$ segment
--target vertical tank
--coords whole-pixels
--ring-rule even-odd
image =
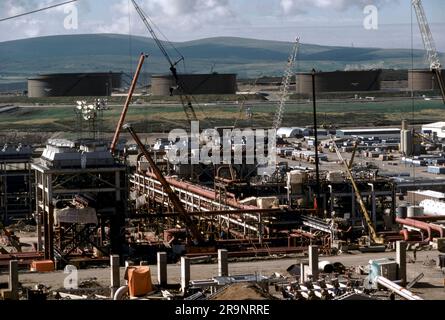
[[[402,139],[402,150],[401,150],[405,155],[409,156],[413,154],[413,138],[411,130],[403,130],[401,131]]]
[[[179,80],[183,88],[185,94],[197,95],[202,94],[236,94],[237,86],[236,74],[223,74],[214,73],[210,74],[183,74],[179,75]],[[167,96],[173,93],[174,95],[178,94],[176,83],[171,75],[153,75],[151,82],[152,89],[151,89],[153,96]]]
[[[415,70],[408,70],[408,89],[416,91],[423,91],[438,90],[439,86],[435,74],[431,70],[425,69],[419,69]],[[442,71],[442,76],[445,76],[443,69]]]
[[[376,91],[380,90],[380,77],[382,70],[368,70],[364,71],[347,71],[319,72],[315,74],[315,84],[317,92],[343,92]],[[296,75],[297,93],[305,95],[312,95],[312,73],[299,73]]]
[[[420,206],[409,206],[407,209],[407,217],[410,218],[420,216],[424,214],[424,208]]]

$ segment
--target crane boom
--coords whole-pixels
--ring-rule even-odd
[[[133,94],[136,88],[137,83],[143,64],[145,60],[148,56],[143,53],[140,56],[139,62],[131,84],[127,98],[118,123],[116,127],[110,149],[111,153],[114,153],[119,140],[120,133],[125,120],[126,115],[130,104],[132,99]]]
[[[430,70],[435,73],[437,82],[438,82],[444,104],[445,104],[445,87],[444,80],[442,76],[441,64],[439,59],[439,55],[437,51],[435,43],[426,16],[421,0],[412,0],[412,4],[415,10],[417,18],[420,31],[425,49],[427,52],[427,58],[430,66]]]
[[[356,198],[359,203],[360,209],[367,225],[370,236],[370,240],[375,243],[379,244],[383,244],[384,242],[383,238],[379,237],[377,234],[371,219],[364,203],[360,192],[355,182],[355,180],[347,162],[342,156],[333,138],[330,139],[334,147],[338,157],[345,167],[346,172],[349,179],[353,187]]]
[[[297,37],[288,60],[288,62],[282,79],[282,83],[280,91],[280,98],[277,109],[275,115],[273,125],[273,127],[276,131],[281,125],[283,116],[285,108],[285,104],[289,97],[289,89],[291,80],[293,73],[293,68],[298,54],[300,42],[299,43],[300,38]]]
[[[161,184],[164,190],[167,194],[175,210],[179,213],[181,218],[185,223],[187,227],[190,231],[194,239],[199,242],[202,242],[202,237],[197,226],[196,225],[188,214],[181,201],[177,195],[172,189],[160,170],[150,155],[146,148],[137,135],[134,130],[129,124],[125,124],[123,128],[128,130],[128,131],[139,147],[141,151],[149,163],[152,170],[158,180]]]
[[[185,59],[181,54],[180,59],[174,62],[173,61],[162,43],[159,39],[154,30],[151,26],[146,15],[140,7],[135,0],[131,0],[132,4],[151,35],[156,44],[162,53],[169,64],[171,73],[179,92],[183,108],[188,121],[196,121],[198,120],[190,98],[190,97],[184,94],[184,87],[182,82],[179,77],[177,72],[176,65]]]

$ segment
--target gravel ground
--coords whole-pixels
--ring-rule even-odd
[[[445,293],[444,282],[445,276],[443,272],[430,261],[433,260],[437,261],[438,255],[438,251],[421,251],[417,252],[417,262],[407,264],[407,275],[409,282],[422,272],[426,276],[411,290],[425,299],[438,300],[445,300]],[[230,263],[229,268],[230,275],[251,274],[255,273],[269,276],[276,272],[286,276],[288,275],[286,269],[291,265],[300,261],[295,257],[294,259],[283,259],[262,261],[246,262],[238,262]],[[60,271],[49,273],[41,273],[21,272],[19,276],[19,280],[24,286],[29,287],[39,284],[43,284],[53,290],[56,290],[63,287],[64,280],[67,275]],[[370,259],[382,258],[384,257],[395,258],[395,252],[384,252],[386,253],[346,254],[339,256],[325,257],[321,257],[320,260],[327,260],[331,262],[341,262],[347,267],[362,265],[367,265]],[[78,276],[79,282],[86,281],[93,279],[100,285],[106,288],[110,285],[110,268],[90,268],[92,269],[78,270]],[[193,280],[210,278],[217,275],[217,264],[194,264],[191,268],[191,279]],[[170,264],[168,267],[168,277],[169,283],[180,283],[180,268],[179,264]],[[153,264],[151,268],[153,283],[157,283],[156,275],[157,269]],[[8,275],[4,273],[0,275],[0,282],[8,282]],[[123,278],[125,269],[121,267],[121,284],[125,283]],[[412,257],[412,252],[408,252],[408,262]]]

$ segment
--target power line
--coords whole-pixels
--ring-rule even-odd
[[[24,13],[9,17],[0,19],[0,23],[1,22],[13,19],[24,16],[39,12],[43,11],[57,7],[65,5],[71,3],[79,1],[77,0],[70,0],[72,1],[68,1],[61,3],[57,4],[42,8],[32,11]]]

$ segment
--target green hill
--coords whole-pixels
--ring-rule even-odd
[[[15,82],[10,77],[26,77],[43,73],[66,72],[122,71],[127,72],[133,69],[140,52],[150,53],[150,57],[144,69],[144,73],[168,73],[168,67],[164,58],[152,39],[145,37],[132,37],[115,34],[90,34],[86,35],[70,35],[43,37],[4,42],[0,43],[0,83]],[[233,72],[238,74],[240,78],[263,76],[281,75],[291,48],[292,43],[228,37],[219,37],[173,44],[185,58],[185,63],[180,65],[180,72]],[[358,65],[363,67],[404,68],[411,68],[411,50],[399,49],[336,47],[302,44],[299,56],[298,69],[304,72],[314,68],[325,71],[342,70],[351,65]],[[415,67],[426,67],[424,51],[417,49],[414,53]],[[173,48],[166,44],[173,59],[180,56]]]

